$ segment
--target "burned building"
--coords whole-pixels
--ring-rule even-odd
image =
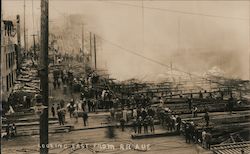
[[[12,21],[8,20],[3,20],[2,23],[1,31],[2,35],[1,41],[2,46],[1,47],[1,79],[0,81],[2,98],[1,96],[1,102],[6,102],[8,99],[8,97],[11,92],[15,82],[17,74],[16,69],[17,71],[16,54],[16,34],[14,25]]]

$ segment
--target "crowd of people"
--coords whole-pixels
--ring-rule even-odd
[[[140,134],[155,133],[155,122],[159,121],[162,126],[171,132],[176,132],[180,133],[183,132],[186,138],[186,142],[189,143],[192,141],[195,143],[201,142],[205,148],[209,148],[211,140],[211,133],[204,128],[202,132],[192,123],[183,125],[180,115],[171,111],[166,105],[162,97],[157,98],[159,106],[155,108],[152,107],[153,103],[152,102],[155,96],[151,96],[146,93],[145,94],[139,93],[133,93],[133,91],[126,94],[113,91],[118,90],[109,86],[106,81],[96,74],[96,72],[91,72],[84,78],[75,78],[72,72],[63,70],[54,73],[54,88],[60,87],[61,83],[70,87],[71,93],[75,91],[80,93],[80,100],[72,100],[67,107],[70,117],[76,119],[76,124],[78,121],[78,117],[82,117],[84,126],[88,126],[88,113],[91,112],[97,113],[97,111],[110,111],[110,121],[115,121],[120,122],[121,130],[125,131],[127,125],[132,126],[134,134]],[[192,114],[192,118],[196,118],[201,110],[198,105],[194,105],[192,93],[190,98],[186,99],[187,106]],[[57,111],[59,119],[59,123],[63,125],[65,121],[66,110],[62,110],[63,107],[59,107]],[[203,118],[206,124],[204,127],[209,127],[210,118],[209,114],[206,110]],[[233,99],[230,99],[228,107],[231,112],[233,108]],[[200,90],[199,95],[199,99],[205,98]],[[51,111],[53,116],[55,116],[55,108]],[[78,84],[78,88],[74,88],[74,84]],[[212,92],[208,94],[212,99]],[[222,98],[224,97],[223,93],[221,92]],[[184,96],[180,96],[181,99]]]
[[[185,137],[186,143],[191,143],[191,141],[194,143],[201,143],[201,144],[203,148],[207,148],[210,149],[211,142],[212,138],[212,134],[211,134],[209,129],[205,128],[203,128],[200,130],[196,128],[197,126],[193,123],[195,122],[188,122],[190,123],[185,123],[184,126]]]

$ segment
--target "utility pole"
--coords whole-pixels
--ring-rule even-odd
[[[39,68],[41,91],[42,96],[43,100],[43,105],[47,107],[47,108],[44,108],[43,112],[40,117],[40,154],[48,154],[48,148],[45,146],[48,144],[48,90],[49,92],[48,85],[48,38],[49,34],[48,25],[48,15],[49,17],[48,10],[49,0],[41,0],[41,32],[40,39],[41,43],[40,52],[40,60],[39,64],[40,64]]]
[[[92,33],[90,31],[90,52],[89,50],[90,53],[89,54],[90,66],[92,65]]]
[[[82,23],[82,53],[84,50],[84,25]]]
[[[94,64],[95,68],[96,71],[97,68],[97,64],[96,57],[97,59],[96,54],[96,37],[94,33],[94,60],[95,66]]]
[[[25,53],[27,51],[26,44],[26,23],[25,22],[26,22],[25,18],[26,12],[25,14],[26,10],[25,8],[26,6],[26,0],[24,0],[24,49]]]
[[[21,61],[21,42],[20,27],[20,15],[18,15],[16,16],[17,22],[17,49],[18,47],[16,55],[17,65],[17,73],[19,73]]]
[[[84,25],[82,23],[82,49],[83,61],[83,65],[84,63]],[[85,65],[84,66],[85,68]]]
[[[29,49],[29,40],[27,39],[26,38],[25,47],[28,51]],[[29,36],[29,33],[28,28],[25,35],[25,37]]]
[[[35,36],[38,36],[36,34],[34,34],[30,36],[33,36],[33,46],[34,58],[37,57],[36,49],[36,45]]]
[[[0,37],[0,64],[2,64],[1,58],[2,56],[2,51],[1,53],[2,45],[2,38],[1,40],[2,36],[2,0],[0,0],[0,32],[1,30]],[[2,93],[0,93],[0,115],[2,118]],[[2,79],[0,79],[0,92],[1,92],[3,91],[2,86]],[[0,138],[0,151],[2,151],[2,142]],[[2,73],[1,75],[2,71],[0,67],[0,76],[2,76]],[[2,135],[2,129],[1,127],[0,132]]]

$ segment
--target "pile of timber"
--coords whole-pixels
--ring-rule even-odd
[[[245,154],[249,154],[250,152],[250,141],[245,142],[231,143],[223,144],[213,145],[212,144],[211,149],[214,153],[215,154],[240,154],[244,153]]]

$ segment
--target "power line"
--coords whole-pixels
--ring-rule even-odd
[[[227,19],[242,20],[247,21],[250,19],[248,18],[236,17],[224,16],[216,15],[206,14],[202,13],[194,12],[183,11],[170,9],[165,8],[161,8],[153,7],[146,6],[142,7],[147,9],[160,11],[169,12],[188,15],[202,16],[206,17],[221,18]],[[139,7],[140,9],[140,6],[131,4],[124,3],[114,2],[108,1],[104,1],[106,2],[115,4],[120,5],[134,7]]]

